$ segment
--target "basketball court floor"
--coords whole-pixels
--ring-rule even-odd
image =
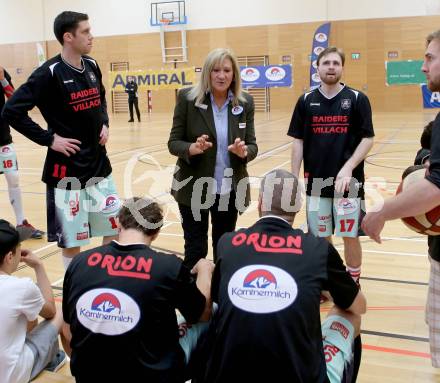
[[[431,367],[429,356],[428,330],[424,320],[424,316],[429,266],[426,237],[409,230],[399,221],[387,222],[382,234],[383,243],[378,245],[366,237],[362,238],[363,250],[362,289],[368,299],[368,312],[363,318],[363,357],[358,382],[440,382],[440,372]],[[163,203],[166,214],[166,222],[158,239],[154,243],[155,247],[181,255],[183,251],[183,237],[176,205],[169,194],[175,158],[168,153],[167,142],[172,120],[172,114],[154,112],[150,116],[142,115],[142,123],[127,123],[127,114],[116,114],[111,117],[110,141],[107,147],[119,193],[124,198],[134,195],[155,197]],[[411,164],[419,145],[419,139],[423,126],[436,116],[434,112],[416,113],[374,113],[374,120],[376,136],[374,146],[366,161],[367,207],[381,198],[386,198],[394,194],[399,183],[402,171]],[[253,195],[254,204],[238,219],[238,227],[250,226],[257,218],[256,204],[259,180],[265,173],[275,168],[290,169],[291,139],[285,135],[291,118],[290,112],[276,112],[268,114],[257,114],[255,123],[260,155],[248,165],[249,173],[254,182]],[[20,168],[20,175],[26,216],[33,225],[46,230],[45,187],[40,179],[46,150],[36,145],[17,133],[13,132]],[[56,245],[42,240],[27,240],[24,246],[33,249],[44,262],[58,299],[62,300],[63,269],[59,250]],[[0,176],[0,215],[14,223],[13,213],[8,201],[7,187],[4,177]],[[34,277],[32,271],[23,264],[15,274]],[[305,228],[305,215],[303,211],[296,217],[295,226]],[[42,118],[36,111],[32,116],[44,126]],[[336,238],[335,244],[342,254],[342,242]],[[70,375],[69,368],[65,366],[60,372],[65,375]],[[323,315],[327,311],[330,304],[321,305]],[[98,241],[93,241],[90,246],[98,245]]]

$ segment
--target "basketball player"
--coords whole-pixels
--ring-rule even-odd
[[[163,213],[159,205],[149,200],[134,198],[125,202],[118,215],[119,239],[106,245],[82,252],[72,262],[66,273],[63,289],[63,312],[67,337],[71,334],[70,345],[64,347],[71,357],[71,371],[77,382],[117,382],[122,381],[183,383],[185,379],[186,361],[191,361],[191,352],[196,345],[198,337],[207,327],[207,322],[192,326],[180,340],[176,315],[177,307],[189,323],[210,319],[210,289],[212,272],[214,267],[212,262],[201,258],[191,272],[197,273],[197,278],[192,277],[190,271],[176,255],[157,252],[150,247],[159,234],[163,221]]]
[[[0,115],[0,174],[4,172],[8,187],[9,199],[15,215],[16,217],[17,226],[27,227],[32,230],[31,238],[37,239],[41,239],[45,233],[42,231],[35,228],[25,219],[22,202],[21,190],[19,184],[19,179],[17,159],[15,149],[13,144],[9,126]],[[5,103],[5,95],[7,98],[11,97],[14,90],[10,75],[0,66],[0,81],[1,85],[0,90],[0,111],[2,110]]]
[[[304,176],[307,182],[307,217],[309,229],[315,235],[326,238],[330,241],[333,233],[343,238],[345,258],[347,269],[354,280],[358,283],[361,273],[362,251],[358,235],[361,215],[361,204],[364,198],[364,159],[372,146],[374,133],[373,129],[371,108],[367,96],[360,92],[351,88],[340,82],[346,57],[341,50],[335,47],[328,47],[320,53],[317,59],[318,70],[321,80],[321,86],[301,96],[296,105],[287,135],[293,137],[292,156],[292,173],[298,176],[303,158],[304,160]]]
[[[366,234],[377,242],[381,243],[380,235],[386,221],[404,217],[415,216],[426,212],[440,205],[440,112],[436,117],[432,128],[431,147],[431,153],[429,159],[429,170],[424,179],[419,181],[403,192],[385,201],[382,207],[378,206],[365,216],[362,226]],[[440,320],[440,315],[437,308],[440,304],[440,263],[435,260],[437,254],[432,253],[434,249],[430,245],[429,250],[431,265],[428,300],[427,320],[430,330],[431,358],[433,367],[440,367],[440,344],[438,324]],[[428,88],[433,92],[440,91],[440,29],[427,36],[426,42],[427,46],[422,71],[426,74]]]
[[[218,310],[212,321],[212,349],[208,352],[203,383],[255,382],[341,382],[344,372],[361,360],[359,354],[352,358],[354,340],[359,333],[361,316],[366,310],[366,300],[359,288],[347,272],[337,251],[328,241],[292,227],[296,214],[295,203],[298,181],[294,175],[280,168],[267,174],[262,181],[258,202],[259,219],[253,226],[223,235],[219,240],[217,261],[212,280],[212,300],[218,304]],[[321,328],[319,306],[320,293],[321,289],[329,289],[337,306],[332,309]],[[361,346],[359,337],[356,345]]]
[[[42,178],[47,186],[47,206],[48,240],[57,242],[62,249],[64,263],[65,267],[80,250],[80,246],[87,244],[90,237],[103,236],[106,244],[118,233],[115,218],[120,205],[111,174],[112,170],[105,147],[109,134],[105,95],[101,72],[95,60],[85,55],[90,52],[93,40],[87,14],[65,11],[56,17],[54,23],[54,34],[62,46],[62,53],[54,57],[35,70],[28,80],[13,95],[6,104],[2,116],[11,126],[36,143],[48,148]],[[47,131],[41,127],[28,116],[28,111],[37,105],[48,125]]]
[[[429,329],[430,354],[433,367],[440,368],[440,337],[436,334],[440,334],[440,319],[434,307],[438,307],[440,299],[436,293],[440,288],[440,237],[428,235],[428,249],[430,264],[430,275],[428,297],[426,307],[426,315],[425,319],[428,325]],[[417,153],[414,163],[415,166],[423,165],[425,168],[429,168],[429,162],[432,130],[434,122],[433,120],[425,126],[420,140],[421,144],[421,148]]]

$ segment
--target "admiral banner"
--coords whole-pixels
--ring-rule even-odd
[[[440,92],[432,92],[428,89],[426,84],[421,85],[423,100],[423,104],[424,108],[440,108]]]
[[[253,66],[249,67],[240,66],[242,85],[244,88],[251,87],[257,88],[276,87],[292,87],[292,67],[291,63],[286,65]]]
[[[320,26],[316,31],[313,39],[312,46],[312,51],[310,57],[311,64],[310,65],[310,87],[313,88],[319,86],[321,82],[321,80],[317,71],[317,58],[322,51],[329,46],[329,42],[331,23],[325,23]]]
[[[109,72],[110,89],[114,91],[124,91],[127,82],[127,78],[131,76],[135,78],[139,91],[144,90],[154,90],[175,89],[179,89],[183,87],[193,85],[196,79],[195,74],[194,67],[182,68],[157,70],[131,71],[113,71]]]

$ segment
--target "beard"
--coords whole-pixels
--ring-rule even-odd
[[[429,80],[427,84],[428,89],[432,92],[435,92],[440,91],[440,76],[434,80]]]
[[[321,76],[321,81],[327,85],[334,85],[340,82],[342,75],[335,75],[332,77],[327,77],[325,74],[322,78]]]

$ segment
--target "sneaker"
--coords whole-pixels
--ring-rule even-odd
[[[128,122],[135,122],[133,121],[135,120],[132,119],[128,120]]]
[[[45,367],[45,370],[47,370],[51,372],[56,372],[65,364],[67,360],[67,356],[63,350],[59,350],[52,361]]]
[[[40,239],[44,237],[45,232],[35,228],[25,219],[22,223],[21,225],[17,225],[17,227],[23,227],[28,228],[32,230],[32,234],[31,234],[30,238],[35,239]]]

